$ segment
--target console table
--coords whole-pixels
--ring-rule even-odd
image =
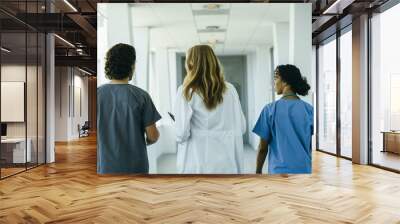
[[[32,142],[30,138],[28,138],[25,143],[25,139],[26,138],[8,138],[4,139],[1,139],[1,160],[3,160],[5,164],[24,164],[27,162],[31,162],[31,148]],[[28,144],[26,144],[27,141]],[[27,145],[27,147],[24,146]]]
[[[383,148],[382,152],[390,152],[398,154],[400,154],[400,131],[385,131],[380,133],[383,133]]]

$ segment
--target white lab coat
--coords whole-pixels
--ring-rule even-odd
[[[175,124],[178,147],[177,158],[177,167],[178,173],[203,174],[242,174],[244,161],[243,136],[246,130],[246,122],[241,107],[238,95],[234,86],[226,81],[227,89],[223,97],[223,102],[211,111],[206,108],[200,95],[194,93],[192,98],[189,102],[184,98],[182,86],[178,88],[175,104]]]

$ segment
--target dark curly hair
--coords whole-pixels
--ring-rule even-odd
[[[288,84],[295,93],[303,96],[308,95],[309,89],[310,91],[310,86],[307,81],[306,77],[302,76],[300,71],[295,65],[287,64],[285,65],[281,65],[277,66],[276,70],[277,70],[282,81],[283,81]]]
[[[132,69],[132,65],[135,64],[136,59],[136,55],[135,48],[131,45],[119,43],[115,45],[109,49],[106,55],[105,70],[105,76],[109,79],[113,79],[120,80],[124,79],[128,77],[131,78],[133,74]]]

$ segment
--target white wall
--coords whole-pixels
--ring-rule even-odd
[[[306,77],[311,87],[315,86],[312,84],[313,79],[311,73],[312,42],[312,24],[310,21],[312,20],[311,7],[311,3],[307,4],[290,4],[289,39],[289,63],[296,65],[301,71],[302,75]],[[311,88],[309,95],[301,98],[309,103],[313,102],[313,97],[315,90],[314,88]]]
[[[254,87],[255,83],[254,82],[256,74],[256,54],[255,52],[253,53],[248,53],[246,59],[247,57],[247,85],[248,107],[248,124],[247,122],[249,144],[251,145],[253,149],[257,149],[257,147],[258,141],[256,137],[252,132],[254,125],[258,115],[256,114],[260,112],[261,111],[256,111],[255,106],[255,94]]]
[[[145,89],[150,95],[157,109],[161,113],[162,118],[159,124],[168,125],[173,125],[172,121],[169,117],[168,112],[173,112],[173,106],[177,88],[177,73],[176,62],[177,58],[176,55],[176,51],[172,49],[162,48],[158,48],[150,53],[149,68],[149,72],[148,83],[149,88]]]
[[[170,89],[172,88],[170,83],[171,79],[170,80],[171,75],[169,71],[168,54],[168,53],[167,49],[163,48],[164,49],[157,49],[156,54],[156,70],[155,72],[157,73],[158,81],[160,84],[158,89],[157,90],[159,94],[159,101],[158,108],[163,117],[166,118],[168,117],[168,112],[171,112],[173,108],[172,107],[172,100],[174,97],[170,95],[171,93]],[[163,122],[169,121],[169,119],[163,119]]]
[[[259,46],[256,48],[254,53],[249,53],[247,56],[247,69],[248,99],[248,118],[249,142],[252,148],[256,150],[259,142],[259,137],[251,132],[262,110],[267,104],[272,102],[272,96],[271,94],[272,90],[271,81],[271,77],[270,50],[271,46],[267,45],[263,46]]]
[[[176,85],[177,83],[177,60],[178,59],[177,54],[178,53],[177,51],[173,49],[169,49],[168,52],[168,60],[170,79],[169,83],[170,85],[170,97],[171,95],[173,99],[172,101],[172,105],[174,105],[174,99],[176,95],[178,86]]]
[[[149,56],[150,52],[149,45],[150,33],[150,29],[147,27],[140,27],[142,28],[137,28],[133,29],[134,41],[133,47],[134,45],[136,52],[136,58],[135,71],[133,79],[131,83],[134,84],[143,89],[147,89],[148,87],[148,79],[149,73],[148,69],[149,65]]]
[[[148,147],[149,169],[149,173],[157,173],[158,158],[163,154],[176,153],[177,147],[175,139],[175,132],[172,119],[169,117],[168,112],[174,113],[173,110],[173,106],[177,88],[176,83],[177,83],[176,52],[175,50],[164,48],[159,48],[150,53],[149,67],[148,88],[144,90],[148,91],[154,103],[162,118],[157,124],[157,126],[160,132],[160,137],[158,142]],[[135,32],[135,40],[137,34]]]
[[[274,43],[273,41],[274,53],[274,62],[276,65],[285,64],[289,63],[289,22],[279,22],[273,24],[273,35]]]
[[[55,70],[56,75],[55,78],[55,125],[56,123],[55,132],[55,141],[68,141],[68,132],[67,127],[68,129],[67,121],[68,115],[69,117],[68,110],[69,106],[68,99],[69,98],[68,93],[69,84],[68,67],[56,67]]]
[[[132,45],[134,44],[132,28],[131,21],[131,11],[128,3],[109,4],[105,3],[98,3],[98,13],[97,22],[98,26],[97,51],[98,55],[105,55],[108,49],[116,44],[120,43],[124,43]],[[108,82],[104,74],[104,68],[105,62],[104,57],[97,58],[97,68],[98,86]]]
[[[78,138],[78,124],[83,125],[85,121],[88,121],[88,77],[82,75],[84,74],[75,68],[69,67],[56,67],[55,96],[55,141],[67,141]],[[80,102],[82,114],[79,113],[79,108],[75,105],[79,104],[77,97],[77,88],[79,88],[81,93]]]
[[[79,138],[78,125],[82,126],[88,119],[88,78],[87,76],[83,76],[82,77],[83,73],[81,73],[75,69],[74,74],[74,83],[73,83],[75,91],[71,94],[75,94],[76,95],[71,98],[75,100],[75,104],[74,108],[75,112],[73,115],[71,122],[71,130],[69,134],[72,138]],[[80,90],[80,98],[81,99],[77,98],[79,93],[77,93],[77,90]],[[80,113],[79,109],[79,104],[78,100],[80,100],[81,111]]]

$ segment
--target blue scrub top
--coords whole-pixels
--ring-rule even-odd
[[[269,104],[264,107],[254,128],[253,132],[269,143],[268,162],[268,173],[272,174],[289,173],[312,173],[312,159],[311,140],[313,133],[313,107],[304,101],[299,99],[281,99]]]

